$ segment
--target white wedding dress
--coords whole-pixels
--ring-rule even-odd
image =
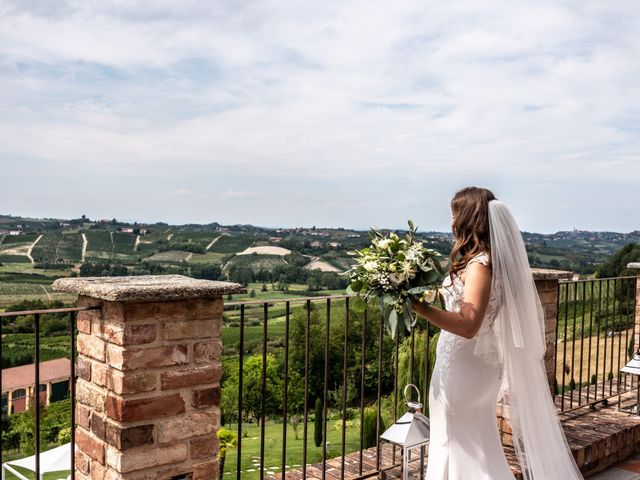
[[[487,330],[496,317],[501,296],[498,291],[492,291],[486,313],[479,332],[473,338],[468,339],[442,329],[437,344],[437,355],[429,390],[430,437],[426,475],[426,480],[513,480],[514,476],[505,456],[498,431],[496,412],[497,398],[502,379],[501,368],[475,355],[474,350],[479,335]],[[464,285],[458,275],[446,277],[441,289],[447,311],[459,311]],[[487,254],[483,252],[473,257],[469,262],[488,264]]]

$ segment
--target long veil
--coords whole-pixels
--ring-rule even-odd
[[[544,361],[544,356],[546,348],[544,314],[532,274],[521,233],[513,216],[505,204],[498,200],[491,200],[488,205],[489,215],[493,287],[499,282],[502,292],[502,302],[491,328],[483,332],[474,353],[484,358],[497,358],[502,366],[502,379],[501,394],[503,403],[509,406],[514,447],[526,480],[566,480],[583,479],[564,434],[549,388]]]

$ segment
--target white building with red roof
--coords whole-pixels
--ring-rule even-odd
[[[28,410],[30,402],[34,400],[35,384],[35,363],[16,367],[2,369],[2,405],[7,408],[8,415]],[[52,360],[40,362],[40,405],[45,405],[68,397],[70,389],[70,360],[66,358],[61,358]]]

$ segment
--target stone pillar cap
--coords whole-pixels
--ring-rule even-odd
[[[54,290],[74,293],[85,296],[110,301],[126,302],[141,301],[158,301],[221,296],[229,294],[246,293],[246,287],[237,283],[196,279],[182,275],[151,275],[108,277],[84,277],[62,278],[55,280],[52,285]]]
[[[627,264],[627,268],[636,269],[640,269],[640,262],[631,262]]]
[[[558,270],[553,269],[535,268],[531,268],[532,273],[535,280],[551,280],[568,279],[572,279],[574,274],[570,271]]]

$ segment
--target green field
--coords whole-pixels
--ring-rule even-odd
[[[86,261],[107,260],[111,259],[113,251],[113,244],[111,238],[110,232],[106,231],[88,231],[85,233],[88,243],[86,253]]]
[[[240,465],[243,480],[252,480],[260,478],[259,466],[260,452],[260,427],[255,424],[247,424],[246,431],[246,437],[242,439],[242,460]],[[280,473],[282,464],[282,440],[283,426],[281,422],[274,422],[268,420],[265,425],[265,437],[264,456],[265,474]],[[298,427],[298,440],[290,423],[287,427],[286,464],[292,469],[300,469],[303,457],[303,425],[301,422]],[[329,420],[327,424],[327,437],[329,444],[327,451],[327,458],[332,458],[341,455],[342,443],[342,432],[338,424],[338,420]],[[307,435],[307,464],[322,461],[322,447],[316,447],[314,443],[314,423],[309,420]],[[348,425],[346,432],[346,452],[348,453],[359,450],[359,424],[357,420]],[[224,470],[225,475],[236,472],[237,464],[237,449],[232,449],[228,452]],[[237,424],[229,424],[224,427],[237,433]]]
[[[43,236],[34,247],[32,253],[32,257],[37,261],[56,261],[60,259],[75,262],[79,262],[81,258],[83,241],[81,235],[72,233],[68,234],[54,233],[43,235]]]
[[[243,235],[232,236],[228,235],[224,235],[213,244],[209,251],[220,253],[236,253],[244,250],[252,245],[257,238],[253,236]]]

